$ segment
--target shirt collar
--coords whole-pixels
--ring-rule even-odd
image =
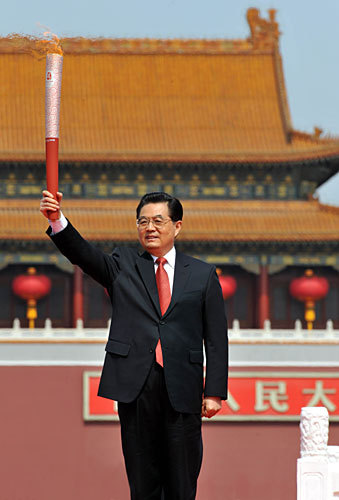
[[[167,262],[174,270],[175,264],[176,254],[176,250],[174,246],[173,246],[170,251],[166,254],[165,253],[164,257],[167,261]],[[158,257],[151,254],[155,264],[155,262]]]

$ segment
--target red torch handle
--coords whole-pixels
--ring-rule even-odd
[[[47,186],[47,190],[52,193],[55,198],[58,190],[58,148],[59,138],[46,138],[46,172]],[[50,212],[48,215],[50,220],[56,220],[59,215],[54,212]]]

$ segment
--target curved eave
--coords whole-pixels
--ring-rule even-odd
[[[208,153],[152,152],[121,152],[117,153],[113,151],[102,152],[93,154],[81,152],[73,153],[61,153],[58,158],[62,162],[112,162],[165,162],[169,161],[173,162],[190,163],[234,163],[238,164],[247,163],[265,163],[269,164],[280,163],[302,162],[314,160],[331,159],[339,159],[339,145],[334,148],[314,149],[307,149],[296,151],[266,152],[222,152],[218,153],[212,152]],[[0,162],[25,162],[32,161],[41,162],[45,161],[45,155],[41,152],[28,152],[24,151],[20,152],[17,151],[12,153],[0,153]]]
[[[276,242],[339,242],[339,207],[326,206],[314,201],[211,201],[192,200],[183,202],[185,212],[183,229],[180,235],[180,242],[237,242],[241,243]],[[65,200],[64,205],[64,212],[85,237],[93,241],[134,242],[138,238],[135,223],[135,210],[138,200]],[[0,240],[21,240],[38,241],[45,240],[46,221],[38,210],[38,200],[0,200],[0,215],[2,223],[0,229]]]

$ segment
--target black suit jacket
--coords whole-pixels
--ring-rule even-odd
[[[172,297],[169,307],[165,314],[161,315],[155,276],[153,259],[150,254],[125,247],[116,248],[111,255],[107,255],[85,240],[69,222],[65,230],[50,236],[58,248],[72,263],[77,265],[107,289],[112,303],[112,318],[98,395],[122,402],[132,402],[142,389],[154,359],[155,348],[160,335],[163,354],[165,379],[170,401],[175,410],[190,413],[201,413],[202,393],[206,396],[217,396],[227,399],[227,380],[228,358],[227,326],[221,289],[214,266],[177,252]],[[206,362],[206,381],[203,389],[203,343],[205,344]]]

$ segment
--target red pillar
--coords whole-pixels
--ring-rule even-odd
[[[264,320],[269,319],[269,302],[268,279],[268,270],[267,265],[260,265],[259,289],[259,328],[263,328],[264,324]]]
[[[77,327],[76,326],[77,319],[84,319],[83,310],[83,272],[78,266],[74,266],[74,270],[73,293],[73,327]]]

